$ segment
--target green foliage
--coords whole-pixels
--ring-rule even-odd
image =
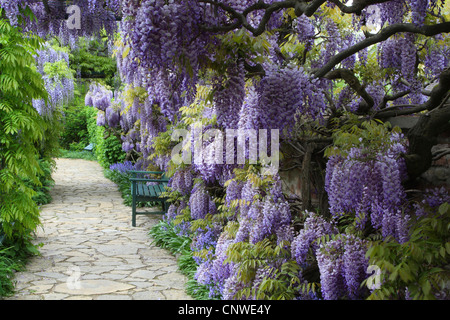
[[[72,70],[68,66],[66,61],[62,59],[53,63],[47,62],[44,66],[44,71],[46,75],[50,78],[54,78],[58,77],[59,78],[63,77],[64,78],[73,78]]]
[[[253,297],[258,300],[292,300],[297,292],[300,281],[298,277],[300,269],[298,265],[295,261],[290,259],[290,247],[288,242],[282,242],[276,246],[270,238],[267,238],[255,244],[244,242],[233,243],[229,247],[227,253],[228,259],[224,262],[232,262],[238,264],[238,276],[240,281],[246,284],[244,289],[238,291],[236,298],[240,299]],[[260,281],[259,285],[253,285],[257,280],[257,272],[261,271],[268,274],[258,281]],[[273,267],[276,264],[277,268]]]
[[[122,149],[122,142],[119,137],[113,135],[105,136],[103,132],[103,140],[100,134],[102,130],[97,130],[97,143],[95,147],[95,152],[98,158],[99,162],[103,167],[108,168],[112,164],[125,161],[126,153]]]
[[[449,235],[450,225],[450,203],[443,203],[436,212],[430,212],[428,216],[421,218],[412,225],[410,241],[401,244],[392,239],[374,242],[367,252],[371,264],[379,267],[381,271],[381,287],[372,293],[369,299],[404,299],[407,291],[410,298],[415,300],[420,299],[436,299],[437,294],[444,295],[447,299],[450,295],[450,272],[448,268],[450,259],[450,239]]]
[[[92,152],[88,151],[74,151],[61,149],[60,152],[60,157],[70,159],[82,159],[90,161],[97,161],[97,157]]]
[[[69,56],[71,69],[80,70],[82,77],[91,78],[96,78],[103,77],[105,83],[112,87],[116,87],[116,79],[115,75],[117,71],[117,65],[116,60],[107,55],[107,46],[106,41],[102,41],[94,40],[90,41],[82,38],[80,40],[79,47],[71,52]]]
[[[93,108],[84,105],[84,96],[88,87],[84,82],[76,85],[74,97],[68,104],[63,106],[63,112],[64,112],[62,132],[60,138],[60,144],[62,148],[77,151],[83,150],[89,143],[89,137],[87,127],[87,122],[88,110]]]
[[[3,224],[3,229],[8,237],[12,237],[13,233],[17,235],[25,235],[39,224],[39,210],[33,199],[35,192],[23,180],[27,179],[36,185],[40,184],[39,177],[42,173],[38,160],[42,147],[41,143],[46,141],[45,133],[52,130],[32,106],[32,98],[48,98],[41,75],[34,68],[35,62],[33,55],[41,44],[41,39],[30,34],[24,34],[20,29],[11,27],[7,21],[0,19],[0,125],[1,129],[0,134],[0,220]]]
[[[181,236],[177,235],[172,225],[164,221],[160,221],[156,226],[152,228],[149,234],[153,237],[154,240],[153,243],[169,251],[173,254],[180,253],[184,251],[190,251],[190,245],[192,241],[189,237]]]
[[[259,37],[254,37],[246,30],[243,28],[238,30],[229,32],[225,34],[216,36],[220,41],[220,46],[215,45],[209,49],[214,51],[214,61],[209,61],[209,67],[222,73],[226,70],[227,64],[235,58],[244,57],[254,63],[260,63],[264,62],[264,55],[268,53],[271,46],[268,40],[268,35],[266,33]]]
[[[31,243],[32,238],[30,234],[18,237],[15,235],[11,238],[5,239],[0,248],[0,297],[13,295],[15,286],[14,279],[14,274],[25,269],[25,266],[30,256],[39,254],[36,246]],[[2,226],[0,225],[0,231]]]
[[[23,264],[22,264],[14,259],[8,254],[9,248],[2,248],[0,245],[0,297],[9,296],[14,292],[14,284],[12,280],[15,271],[19,271],[19,270],[23,269]]]
[[[388,142],[390,141],[392,132],[400,133],[401,129],[397,127],[392,128],[389,122],[384,123],[379,120],[375,120],[361,121],[357,116],[349,114],[348,122],[344,124],[340,124],[338,129],[334,130],[333,135],[333,144],[325,150],[325,156],[329,157],[333,155],[339,155],[345,157],[350,149],[354,147],[363,148],[368,151],[369,154],[386,151],[390,146]]]
[[[75,98],[76,103],[72,103],[65,107],[64,114],[65,114],[64,121],[64,129],[61,135],[61,147],[78,151],[80,151],[79,148],[73,147],[73,145],[84,145],[83,149],[88,143],[88,139],[87,126],[85,107],[79,104],[80,100],[79,98]]]
[[[96,124],[96,119],[98,110],[92,107],[86,107],[87,129],[88,130],[89,142],[94,144],[94,149],[93,151],[99,162],[104,168],[109,168],[111,164],[122,162],[126,159],[126,153],[122,149],[122,142],[119,136],[106,131],[104,127],[98,126]]]
[[[29,179],[24,179],[25,183],[36,192],[32,199],[39,205],[47,204],[51,202],[51,198],[50,191],[54,184],[54,181],[51,176],[52,172],[53,163],[43,159],[39,159],[38,162],[42,173],[39,176],[39,184],[32,183]]]

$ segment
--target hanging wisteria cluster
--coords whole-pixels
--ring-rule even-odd
[[[239,265],[231,262],[227,262],[227,250],[230,245],[242,242],[257,243],[268,237],[275,237],[278,244],[291,243],[293,236],[293,231],[291,227],[291,213],[287,202],[282,193],[280,180],[276,178],[269,188],[269,192],[263,200],[256,199],[264,190],[255,186],[248,180],[244,185],[236,179],[231,179],[228,184],[226,201],[230,204],[233,200],[237,200],[241,204],[234,208],[240,213],[237,219],[239,227],[235,237],[232,237],[226,230],[210,238],[217,242],[215,250],[206,260],[200,261],[195,277],[200,284],[207,285],[210,290],[210,297],[217,297],[232,298],[243,284],[239,284],[238,275]],[[199,207],[196,203],[194,207],[197,213]],[[258,286],[257,278],[253,285]],[[204,195],[204,199],[205,203],[208,195]],[[261,274],[259,281],[264,278]],[[201,208],[205,208],[203,202]]]
[[[102,29],[106,31],[108,35],[112,36],[117,29],[116,15],[120,14],[121,10],[121,0],[73,0],[69,2],[53,0],[49,0],[46,5],[43,1],[29,0],[0,0],[0,7],[5,9],[6,15],[10,20],[12,25],[17,25],[21,14],[20,9],[30,8],[37,19],[31,19],[24,17],[22,25],[25,31],[30,31],[44,38],[50,35],[58,36],[64,44],[68,44],[75,45],[79,37],[99,35]],[[67,10],[70,4],[78,7],[80,16],[79,25],[71,23],[70,17],[77,19],[73,11]]]
[[[363,230],[368,220],[375,229],[382,229],[383,237],[391,236],[402,242],[407,241],[409,214],[404,214],[406,197],[402,183],[406,178],[406,166],[404,160],[400,155],[407,152],[406,141],[402,134],[397,133],[392,135],[387,151],[375,151],[362,147],[353,147],[345,158],[341,156],[332,156],[327,163],[325,184],[325,188],[329,197],[330,211],[335,217],[348,213],[354,213],[358,221],[357,226]]]
[[[113,95],[112,91],[108,89],[101,85],[94,83],[90,85],[90,89],[85,97],[85,106],[93,106],[99,110],[97,117],[97,126],[113,125],[110,127],[115,127],[119,122],[118,112],[113,112],[112,107],[112,101]]]
[[[448,190],[444,187],[440,187],[442,188],[426,189],[422,200],[413,204],[416,216],[421,217],[426,216],[428,211],[433,211],[437,210],[439,206],[446,202],[450,202],[450,196]]]
[[[299,234],[294,239],[291,244],[292,258],[295,259],[299,266],[303,268],[307,267],[312,263],[308,259],[308,254],[311,250],[315,254],[319,246],[318,240],[327,235],[333,235],[338,233],[337,227],[320,216],[311,212],[307,212],[307,217],[304,224],[304,228],[300,230]]]
[[[33,99],[33,107],[38,111],[41,116],[47,117],[51,117],[56,110],[73,98],[74,86],[74,80],[69,70],[69,57],[67,52],[53,48],[48,43],[41,50],[36,51],[36,64],[38,72],[42,75],[45,83],[45,87],[48,93],[48,101],[41,99]],[[60,68],[59,72],[46,72],[47,68],[48,68],[59,63]]]
[[[366,272],[368,265],[368,260],[365,256],[367,249],[368,243],[352,235],[343,234],[322,245],[316,251],[318,265],[321,276],[321,291],[322,295],[325,300],[336,300],[344,298],[352,299],[359,299],[363,297],[363,292],[368,289],[361,286],[362,281],[367,277]]]

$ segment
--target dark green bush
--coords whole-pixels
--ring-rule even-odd
[[[438,209],[419,219],[412,227],[410,240],[402,244],[393,239],[388,238],[383,241],[374,242],[367,254],[370,259],[370,264],[375,265],[381,270],[380,277],[380,287],[373,291],[369,299],[395,300],[400,299],[417,299],[433,300],[437,298],[445,300],[450,298],[450,244],[449,240],[450,220],[450,203],[443,203]]]
[[[87,126],[87,108],[84,104],[84,95],[76,95],[73,101],[64,108],[63,128],[60,139],[60,143],[61,147],[68,150],[79,151],[83,150],[89,143],[89,138]],[[84,91],[82,85],[78,89]]]
[[[15,286],[14,279],[14,275],[16,272],[24,270],[27,262],[30,256],[35,255],[39,253],[37,247],[31,243],[32,239],[31,232],[28,232],[25,236],[21,235],[18,237],[17,235],[4,239],[3,243],[0,246],[0,297],[11,296],[14,292]],[[1,229],[1,223],[0,225],[0,231]]]
[[[97,159],[102,166],[107,169],[109,168],[111,164],[122,162],[126,159],[126,153],[122,149],[122,143],[121,138],[109,132],[103,127],[97,126],[96,121],[98,110],[92,107],[86,107],[87,123],[87,128],[89,136],[89,142],[94,144],[94,149],[93,151],[97,158]]]
[[[51,198],[50,191],[53,185],[54,185],[54,181],[51,176],[52,172],[52,163],[43,159],[38,160],[40,169],[42,173],[39,176],[39,183],[34,183],[28,179],[24,179],[27,186],[35,191],[37,193],[31,198],[39,205],[47,204],[51,202]]]
[[[106,84],[113,87],[115,85],[117,68],[117,63],[115,59],[108,55],[108,48],[106,40],[89,40],[84,38],[80,38],[78,49],[73,50],[70,54],[70,65],[73,70],[80,70],[82,78],[102,78]]]
[[[12,294],[14,290],[14,284],[12,280],[15,271],[20,270],[24,267],[14,259],[9,256],[8,252],[10,248],[3,248],[0,245],[0,297],[4,296],[8,296]]]

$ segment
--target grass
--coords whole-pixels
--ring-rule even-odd
[[[10,296],[14,294],[15,286],[14,277],[16,272],[24,270],[25,268],[28,253],[18,244],[13,245],[9,244],[6,247],[4,242],[4,244],[0,246],[0,298]]]
[[[209,300],[209,289],[205,286],[198,283],[194,277],[198,266],[193,258],[190,246],[192,241],[189,237],[183,236],[179,236],[174,229],[172,224],[162,220],[150,230],[149,234],[154,239],[152,243],[167,250],[173,254],[178,256],[177,261],[178,266],[181,273],[187,276],[188,280],[185,289],[187,294],[188,294],[197,300]]]
[[[4,297],[9,296],[14,293],[14,284],[13,282],[14,272],[22,267],[21,265],[7,255],[8,248],[3,248],[5,249],[0,250],[0,297]]]
[[[93,153],[89,151],[76,151],[70,150],[60,149],[60,157],[62,158],[75,159],[82,159],[92,161],[97,161],[97,158],[94,153]]]

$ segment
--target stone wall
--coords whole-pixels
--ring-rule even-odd
[[[441,187],[444,186],[450,191],[450,154],[448,154],[432,162],[432,166],[419,178],[419,183],[418,188],[423,190],[429,188]],[[401,116],[389,119],[392,125],[399,126],[403,130],[407,130],[417,123],[418,116]],[[450,147],[450,132],[446,132],[437,137],[437,144],[432,149],[432,153],[434,154],[439,151]]]
[[[419,179],[418,189],[423,190],[431,188],[440,187],[444,186],[450,193],[450,154],[448,154],[432,162],[432,165]],[[301,177],[301,168],[297,168],[287,171],[281,171],[280,175],[283,181],[284,191],[289,194],[293,194],[301,198],[301,188],[302,184]],[[393,126],[398,126],[404,130],[411,128],[416,123],[418,118],[414,116],[403,116],[401,117],[391,118],[390,121]],[[432,152],[435,153],[448,147],[450,151],[450,132],[446,132],[438,137],[436,145],[432,148]],[[311,184],[311,200],[314,207],[318,202],[318,192],[315,186]]]
[[[450,154],[448,154],[432,162],[432,167],[425,172],[421,177],[421,182],[420,187],[423,188],[439,187],[443,186],[450,190]],[[438,144],[433,147],[432,150],[433,154],[440,150],[447,148],[450,148],[450,131],[438,137]]]

